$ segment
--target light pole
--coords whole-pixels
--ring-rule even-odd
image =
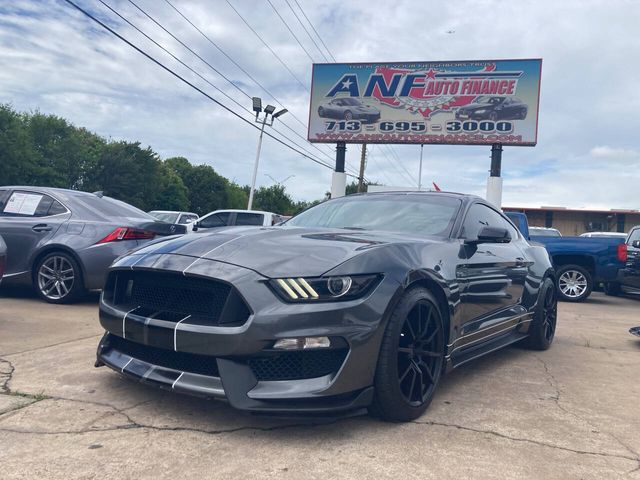
[[[418,188],[419,192],[421,190],[422,180],[422,175],[423,155],[423,150],[424,144],[421,144],[420,151],[419,169]]]
[[[247,210],[251,210],[252,208],[255,186],[257,175],[262,142],[264,130],[266,125],[272,126],[275,119],[287,112],[287,109],[282,109],[274,114],[275,107],[271,105],[267,105],[264,109],[264,116],[261,121],[259,118],[259,114],[263,111],[261,98],[257,97],[252,97],[253,106],[253,110],[256,114],[255,118],[255,122],[261,124],[260,132],[256,156],[252,178],[252,180],[248,202]],[[271,116],[270,122],[268,123],[269,116]]]

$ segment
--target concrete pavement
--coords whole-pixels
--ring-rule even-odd
[[[4,479],[64,478],[69,479],[224,478],[284,478],[299,479],[370,478],[589,479],[640,478],[640,418],[638,410],[640,395],[640,341],[627,333],[630,326],[640,325],[640,300],[595,294],[584,304],[561,304],[556,342],[548,352],[534,352],[514,347],[503,350],[445,376],[429,411],[415,423],[388,424],[363,416],[326,424],[258,417],[240,413],[220,402],[206,401],[164,392],[126,380],[107,368],[94,369],[95,351],[100,334],[95,297],[77,306],[51,306],[27,295],[0,291],[0,477]]]

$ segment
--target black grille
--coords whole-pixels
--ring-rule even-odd
[[[189,323],[196,323],[212,325],[239,325],[244,323],[250,315],[249,309],[234,288],[228,284],[215,280],[184,276],[180,274],[151,271],[116,271],[111,273],[106,285],[104,298],[123,310],[130,310],[140,306],[139,312],[146,312],[156,318],[176,322],[190,314]]]
[[[248,359],[248,364],[258,380],[266,381],[289,380],[296,380],[319,377],[337,372],[343,363],[347,353],[347,349],[328,349],[324,350],[296,351],[279,353],[265,357]]]
[[[182,371],[204,375],[218,377],[219,373],[216,359],[215,357],[169,350],[153,347],[130,341],[114,335],[109,335],[108,348],[112,348],[133,358],[155,365],[164,367],[175,370]]]

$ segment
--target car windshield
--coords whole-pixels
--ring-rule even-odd
[[[505,99],[502,97],[481,96],[476,99],[476,103],[485,104],[489,104],[496,105],[502,103]]]
[[[331,228],[339,228],[386,231],[419,235],[448,236],[461,204],[460,200],[448,196],[412,194],[394,195],[381,195],[349,196],[323,203],[309,209],[288,221],[285,225],[289,226]]]
[[[150,219],[153,220],[154,218],[145,212],[129,204],[106,196],[100,197],[93,195],[76,195],[73,197],[74,203],[79,204],[107,218],[113,217]]]
[[[343,105],[355,106],[359,106],[362,105],[358,100],[350,98],[344,98],[346,99],[342,99]]]
[[[171,223],[176,223],[177,220],[179,215],[178,213],[166,212],[148,212],[157,219],[164,222]]]

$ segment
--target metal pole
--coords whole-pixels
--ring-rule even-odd
[[[367,144],[365,142],[362,146],[360,165],[357,192],[359,193],[363,192],[364,188],[364,178],[365,164]]]
[[[422,178],[423,155],[423,150],[424,144],[421,144],[420,154],[419,169],[418,188],[418,190],[421,190]]]
[[[339,141],[336,146],[336,159],[335,170],[333,173],[332,178],[331,197],[334,198],[340,197],[345,195],[346,189],[345,159],[346,153],[346,145],[344,141]]]
[[[267,119],[265,114],[265,117],[262,122],[262,126],[260,132],[259,139],[253,173],[248,203],[247,210],[251,210],[254,196],[255,186],[257,175],[262,142],[264,129],[266,124]]]
[[[502,199],[502,183],[501,170],[502,150],[502,145],[498,143],[492,145],[491,152],[491,162],[490,175],[487,182],[487,194],[486,199],[498,207],[501,207]]]

